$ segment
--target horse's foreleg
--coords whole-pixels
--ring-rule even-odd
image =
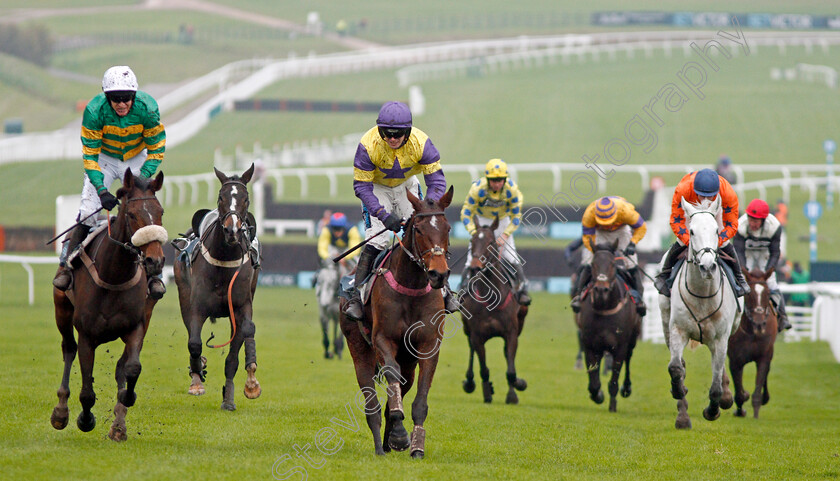
[[[95,403],[95,393],[93,387],[93,377],[92,373],[94,364],[95,352],[95,346],[93,346],[85,335],[80,334],[78,344],[78,352],[82,382],[79,398],[83,410],[79,415],[77,419],[77,425],[80,430],[84,432],[89,432],[95,427],[96,421],[95,417],[91,410]]]
[[[109,438],[118,442],[127,440],[127,431],[125,420],[127,408],[135,405],[136,399],[135,387],[142,369],[139,357],[145,334],[145,322],[140,324],[129,334],[122,337],[125,346],[123,354],[118,361],[115,376],[118,389],[117,402],[113,410],[115,417],[109,432]]]
[[[507,370],[506,375],[509,388],[506,400],[507,404],[518,404],[518,397],[515,390],[524,391],[527,387],[527,382],[523,379],[516,377],[515,358],[518,346],[518,335],[516,331],[511,331],[505,339],[504,347],[505,351],[505,355],[507,362]]]
[[[226,381],[222,391],[223,399],[221,408],[228,411],[233,411],[236,409],[234,399],[234,378],[239,366],[239,353],[246,337],[253,337],[254,333],[252,327],[251,332],[246,332],[241,326],[237,326],[236,332],[229,346],[229,352],[225,359],[225,367],[224,369]],[[242,319],[237,314],[240,313],[235,313],[238,319]],[[241,320],[237,323],[243,323]]]
[[[604,395],[601,389],[601,383],[599,371],[602,353],[603,351],[584,348],[584,356],[587,368],[589,379],[588,389],[590,394],[590,399],[597,404],[603,403],[604,399]]]
[[[62,303],[56,302],[56,323],[62,337],[61,345],[64,364],[64,368],[60,386],[57,392],[58,399],[58,403],[55,407],[51,416],[51,425],[56,429],[64,429],[68,423],[69,415],[69,410],[67,402],[70,394],[69,385],[69,379],[72,366],[76,356],[77,346],[73,331],[72,318],[73,311],[72,307],[65,296]]]
[[[479,360],[480,376],[482,380],[483,396],[485,403],[491,403],[494,392],[493,386],[490,380],[489,370],[486,363],[486,352],[484,343],[485,339],[480,339],[477,334],[472,333],[471,343],[474,347]]]
[[[687,412],[687,402],[685,398],[687,391],[684,384],[684,379],[686,374],[685,365],[682,355],[685,348],[688,342],[688,335],[674,327],[664,331],[667,333],[666,338],[671,355],[671,359],[668,366],[668,370],[671,377],[671,391],[672,397],[678,401],[677,405],[678,413],[675,424],[676,429],[691,429],[691,424],[690,418]]]
[[[734,401],[736,405],[736,409],[734,413],[735,417],[744,417],[746,413],[742,406],[750,397],[750,393],[745,390],[743,386],[743,373],[744,363],[739,359],[730,359],[730,370],[732,382],[735,390]]]
[[[471,393],[475,391],[476,385],[474,379],[474,374],[473,365],[475,350],[470,339],[468,337],[469,351],[470,351],[469,355],[468,368],[465,375],[466,377],[462,384],[463,389],[467,393]]]
[[[202,350],[201,331],[206,318],[197,313],[190,313],[184,317],[184,322],[188,332],[188,349],[190,356],[190,372],[191,382],[188,393],[196,396],[205,394],[205,388],[203,382],[206,376],[206,369],[207,361],[206,357],[202,356]]]
[[[626,354],[626,347],[619,345],[617,349],[613,353],[613,362],[611,368],[611,376],[608,385],[608,391],[610,395],[609,412],[617,412],[617,398],[619,390],[619,381],[622,368]]]
[[[319,306],[319,321],[321,326],[322,334],[322,344],[324,351],[324,359],[330,359],[333,357],[330,351],[329,332],[329,318],[327,312],[327,308],[323,306]]]
[[[376,366],[375,356],[371,348],[363,338],[355,322],[350,323],[345,321],[342,325],[342,329],[347,337],[348,346],[354,365],[357,382],[360,388],[359,392],[365,401],[365,413],[367,424],[372,434],[376,455],[385,455],[381,434],[381,423],[382,419],[381,408],[375,388]]]
[[[756,419],[759,417],[759,413],[760,407],[768,402],[770,397],[767,387],[767,381],[769,373],[772,356],[772,351],[769,355],[765,353],[763,357],[757,361],[755,387],[752,398],[753,414]]]
[[[703,411],[704,418],[710,421],[718,419],[720,415],[720,402],[723,395],[723,379],[725,376],[725,364],[728,338],[722,336],[722,338],[714,340],[708,344],[709,349],[712,357],[712,380],[709,392],[709,404]]]
[[[411,437],[410,450],[410,454],[412,458],[423,458],[425,453],[425,434],[424,423],[428,413],[428,395],[437,365],[438,359],[438,355],[436,354],[428,358],[421,359],[418,364],[419,366],[419,373],[417,385],[417,392],[414,400],[412,404],[412,418],[414,425]]]
[[[724,364],[724,368],[722,370],[722,396],[720,402],[720,408],[725,410],[731,408],[733,404],[733,396],[732,392],[730,388],[730,380]]]
[[[244,388],[244,393],[247,399],[257,399],[261,394],[261,386],[255,376],[255,372],[257,368],[255,341],[254,337],[255,333],[255,326],[250,316],[243,319],[242,330],[247,334],[244,340],[245,352],[245,360],[247,376]]]
[[[341,360],[344,347],[344,338],[342,334],[339,329],[339,325],[337,311],[333,316],[332,322],[333,328],[333,346],[336,357]]]
[[[396,347],[393,342],[380,335],[375,337],[374,341],[381,366],[381,373],[387,384],[387,394],[388,400],[387,404],[386,441],[389,447],[397,451],[405,451],[409,446],[409,436],[403,425],[404,415],[402,385],[405,381],[401,373],[401,368],[395,359]]]
[[[626,357],[624,362],[624,366],[625,375],[623,384],[620,391],[620,395],[625,398],[630,397],[632,390],[631,384],[630,367],[630,363],[632,356],[633,350],[635,346],[635,339],[631,343],[631,344],[627,350]]]

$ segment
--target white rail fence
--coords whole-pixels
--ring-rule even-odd
[[[677,43],[686,56],[692,55],[691,42],[703,43],[716,38],[717,31],[689,31],[617,32],[576,35],[547,36],[421,44],[287,59],[251,59],[232,63],[188,83],[159,99],[159,104],[164,115],[190,99],[218,88],[217,93],[176,122],[167,123],[167,145],[171,148],[189,139],[206,126],[214,115],[223,109],[230,110],[234,101],[248,98],[271,84],[290,78],[304,78],[390,69],[425,64],[438,64],[428,67],[430,72],[449,70],[458,72],[475,65],[476,58],[484,58],[487,65],[507,65],[518,62],[530,66],[533,59],[566,58],[575,54],[581,61],[589,56],[595,59],[606,52],[608,56],[623,50],[630,58],[639,50],[649,55],[654,47],[669,52]],[[0,163],[77,158],[81,148],[78,131],[74,129],[0,137]],[[788,47],[803,46],[810,52],[816,45],[826,52],[831,45],[840,44],[840,32],[750,32],[744,36],[752,52],[760,46],[778,48],[783,54]],[[400,74],[404,82],[418,81],[427,74],[420,68]]]

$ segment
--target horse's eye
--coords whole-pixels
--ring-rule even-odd
[[[690,229],[690,235],[694,235],[694,233],[693,229]]]

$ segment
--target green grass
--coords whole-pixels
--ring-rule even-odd
[[[220,410],[224,350],[204,350],[209,359],[206,396],[188,396],[186,332],[180,320],[175,286],[157,306],[142,354],[143,371],[138,384],[138,402],[127,415],[129,441],[117,445],[106,438],[115,399],[113,368],[123,345],[118,341],[98,348],[95,375],[97,427],[90,433],[79,432],[73,421],[80,411],[78,361],[74,365],[71,381],[71,425],[57,432],[48,424],[61,374],[60,338],[54,326],[49,284],[50,268],[36,265],[36,305],[25,305],[25,275],[18,265],[1,264],[0,293],[0,350],[5,368],[0,373],[0,401],[6,407],[0,422],[0,470],[10,479],[112,479],[115,473],[130,473],[137,479],[271,479],[273,463],[288,453],[293,458],[280,467],[304,466],[310,479],[378,479],[400,472],[417,479],[701,479],[834,479],[840,476],[840,450],[836,438],[836,413],[840,406],[839,367],[825,342],[778,343],[769,382],[771,402],[761,410],[761,419],[736,419],[727,411],[715,423],[702,420],[711,375],[707,348],[686,352],[689,411],[695,426],[688,432],[674,430],[675,401],[670,398],[666,347],[640,342],[633,359],[633,395],[619,400],[617,414],[588,400],[586,375],[572,368],[577,347],[567,296],[537,293],[520,341],[516,371],[529,382],[517,406],[504,405],[505,369],[500,339],[488,342],[488,365],[497,393],[491,406],[483,403],[479,393],[465,394],[461,388],[468,353],[465,339],[460,330],[444,342],[429,400],[426,460],[415,462],[404,452],[374,457],[370,434],[360,412],[353,408],[358,432],[334,426],[331,418],[347,419],[346,407],[358,390],[348,353],[340,362],[323,360],[313,291],[288,288],[260,288],[254,301],[261,398],[247,401],[242,394],[244,372],[236,375],[236,412]],[[318,431],[333,426],[344,444],[331,457],[319,454],[313,444]],[[319,470],[302,463],[293,446],[307,444]],[[228,332],[225,318],[217,325],[206,324],[203,339],[213,330],[218,340]],[[746,379],[752,392],[754,368],[747,367]]]

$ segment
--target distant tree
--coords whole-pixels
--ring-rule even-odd
[[[21,28],[13,24],[0,24],[0,51],[20,58],[43,67],[49,66],[53,49],[53,40],[49,32],[45,26],[41,25],[30,25],[24,28]]]

